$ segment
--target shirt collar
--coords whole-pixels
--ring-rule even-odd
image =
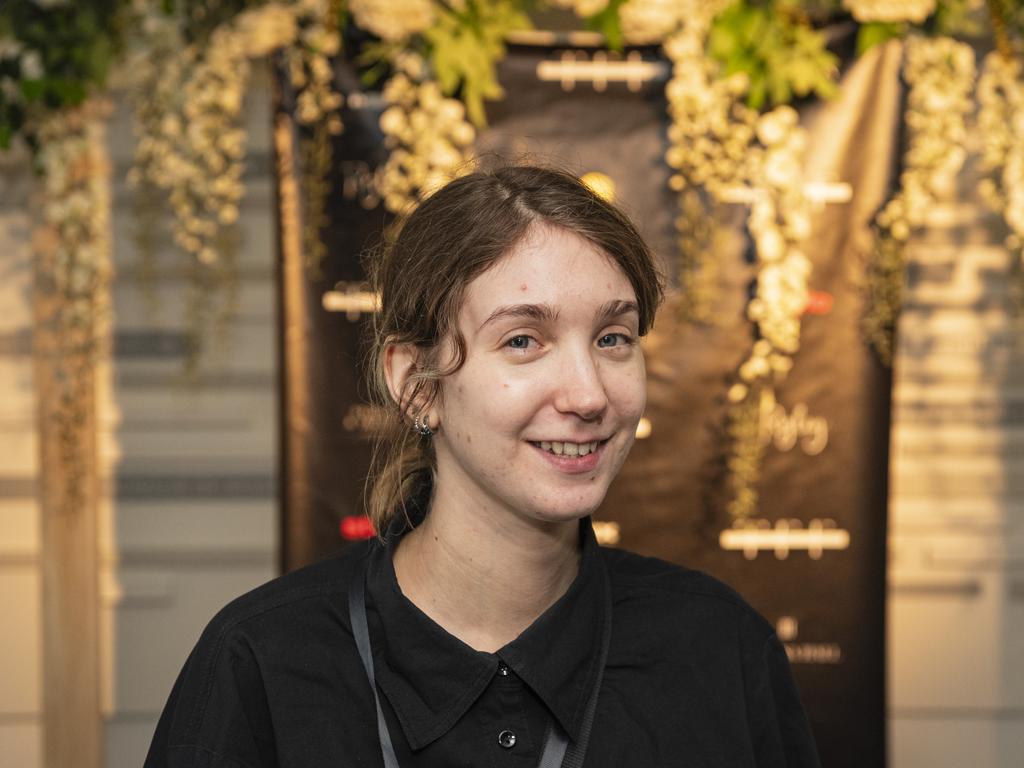
[[[401,593],[390,557],[403,531],[391,528],[384,544],[373,547],[367,575],[369,626],[377,681],[396,714],[410,747],[416,751],[448,732],[485,690],[498,668],[499,658],[541,699],[571,739],[577,739],[589,696],[597,680],[602,628],[607,620],[604,569],[589,517],[580,521],[581,549],[579,572],[565,594],[514,640],[493,654],[474,650],[434,622]]]

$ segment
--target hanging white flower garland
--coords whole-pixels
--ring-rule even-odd
[[[106,122],[111,108],[107,102],[92,100],[79,107],[52,113],[37,126],[40,148],[35,161],[40,172],[42,199],[39,225],[33,236],[38,307],[44,307],[48,314],[37,318],[34,350],[54,372],[54,402],[47,403],[45,411],[55,414],[58,458],[62,469],[58,476],[63,486],[56,495],[67,514],[73,514],[83,502],[91,447],[81,439],[83,426],[89,424],[95,404],[89,383],[103,344],[98,334],[110,312],[110,284],[113,276],[110,255],[110,165],[106,150]]]
[[[1019,262],[1024,249],[1024,71],[1020,59],[1008,57],[997,51],[988,54],[984,60],[977,87],[979,104],[978,129],[986,138],[982,150],[982,168],[992,175],[981,182],[979,192],[993,208],[1001,213],[1010,231],[1005,244]]]
[[[919,24],[923,22],[936,10],[936,0],[843,0],[842,6],[850,11],[857,22],[862,23],[885,23],[908,22]]]
[[[806,138],[794,109],[784,106],[762,115],[743,104],[749,82],[744,74],[721,78],[717,65],[705,55],[706,38],[712,21],[725,2],[692,8],[681,28],[664,43],[665,50],[674,67],[666,92],[671,120],[666,161],[677,172],[670,178],[671,187],[682,194],[699,185],[721,203],[743,200],[751,205],[747,225],[754,243],[758,270],[755,293],[747,307],[747,316],[755,325],[758,337],[747,359],[738,368],[738,380],[728,391],[729,476],[730,496],[728,511],[734,519],[744,519],[757,511],[757,488],[765,439],[759,423],[761,396],[774,394],[774,388],[792,368],[792,355],[799,349],[800,319],[807,302],[807,282],[812,266],[799,247],[810,231],[809,203],[803,191],[802,169]],[[689,223],[681,217],[681,228]]]
[[[349,0],[348,7],[359,27],[373,33],[381,39],[390,42],[400,42],[427,29],[436,20],[433,0]]]
[[[465,109],[461,101],[444,96],[438,83],[429,77],[428,68],[421,56],[411,52],[404,52],[395,59],[395,73],[384,86],[383,95],[388,107],[381,115],[380,122],[389,152],[388,159],[377,173],[377,188],[388,210],[396,213],[406,211],[452,178],[470,172],[474,166],[472,147],[477,132],[465,117]]]
[[[967,118],[973,107],[971,95],[975,80],[975,58],[971,46],[947,37],[927,38],[914,36],[907,39],[903,72],[908,85],[907,104],[904,121],[907,129],[907,145],[897,191],[875,217],[876,251],[867,273],[867,308],[863,325],[864,334],[884,362],[890,364],[893,354],[896,321],[901,300],[905,266],[904,251],[906,243],[915,228],[922,226],[934,201],[950,188],[966,157]]]
[[[323,27],[329,7],[327,0],[301,0],[292,3],[278,2],[247,10],[215,29],[201,47],[184,45],[177,22],[153,11],[142,27],[149,34],[135,68],[136,116],[141,128],[132,179],[167,190],[174,214],[173,235],[176,243],[203,264],[211,265],[219,261],[223,231],[237,221],[239,204],[244,194],[243,182],[246,136],[239,119],[253,60],[284,47],[288,70],[297,91],[297,119],[307,125],[326,118],[333,133],[342,129],[337,114],[342,97],[333,90],[329,58],[341,49],[338,34]]]

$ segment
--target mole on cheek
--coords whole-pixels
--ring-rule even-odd
[[[528,285],[524,283],[520,285],[520,290],[524,292],[528,290]]]

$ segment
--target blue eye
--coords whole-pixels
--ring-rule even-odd
[[[526,335],[518,335],[510,338],[506,343],[507,347],[515,349],[527,349],[531,340],[531,337]]]
[[[603,335],[598,341],[598,347],[604,347],[621,346],[630,342],[630,339],[625,334],[617,333]]]

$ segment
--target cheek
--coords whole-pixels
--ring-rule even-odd
[[[606,386],[609,399],[614,402],[620,414],[638,419],[643,413],[646,403],[647,390],[645,369],[642,360],[636,368],[617,371],[607,381]]]
[[[544,388],[543,378],[538,376],[526,377],[507,376],[497,378],[490,387],[490,394],[486,404],[493,416],[494,422],[499,428],[509,432],[516,432],[533,419],[543,398]]]
[[[520,377],[500,375],[493,370],[463,369],[451,383],[445,398],[445,409],[449,424],[457,424],[460,432],[465,434],[476,433],[515,432],[533,417],[538,396],[539,383],[537,377]]]

